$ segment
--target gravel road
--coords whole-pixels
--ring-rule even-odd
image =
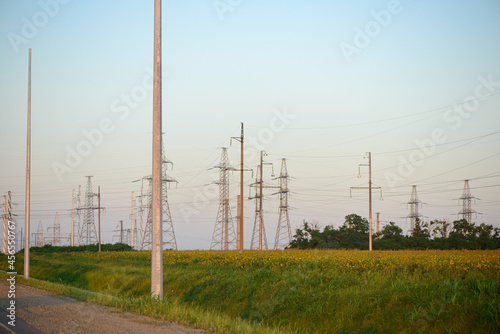
[[[171,322],[166,322],[121,311],[117,309],[83,302],[47,291],[30,287],[16,283],[16,320],[22,319],[35,329],[33,333],[98,333],[146,333],[150,334],[163,333],[171,334],[202,333],[208,333],[202,330],[197,330],[184,327]],[[0,284],[0,310],[5,311],[9,304],[7,296],[8,286],[6,279],[1,279]],[[1,312],[2,318],[0,322],[0,333],[23,333],[19,327],[8,326],[5,313]]]

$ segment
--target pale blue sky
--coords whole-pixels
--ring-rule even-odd
[[[286,156],[291,182],[291,228],[299,226],[303,219],[339,226],[349,212],[368,216],[367,193],[357,190],[349,200],[349,186],[364,185],[368,177],[355,178],[364,152],[373,151],[373,182],[384,189],[384,201],[374,201],[374,212],[381,212],[382,221],[394,221],[407,230],[409,225],[405,219],[412,184],[417,184],[421,200],[426,203],[421,211],[428,219],[455,219],[464,179],[471,179],[472,194],[482,199],[473,206],[480,213],[476,221],[500,226],[500,148],[500,63],[500,1],[299,1],[243,0],[220,16],[213,4],[229,1],[163,1],[163,113],[167,155],[175,163],[170,175],[179,181],[178,188],[170,190],[169,197],[179,248],[208,248],[217,212],[217,186],[205,186],[217,177],[217,172],[207,170],[218,162],[221,146],[229,146],[229,137],[238,135],[240,121],[245,123],[248,138],[246,166],[255,169],[258,149],[265,149],[278,172],[280,159]],[[150,173],[152,105],[152,93],[144,87],[149,86],[153,47],[153,1],[68,1],[63,5],[55,0],[29,1],[0,0],[0,157],[0,195],[12,190],[18,222],[23,222],[28,48],[33,48],[32,75],[32,231],[41,219],[47,228],[59,210],[64,234],[70,231],[71,190],[85,183],[84,175],[94,175],[95,191],[100,184],[106,211],[103,215],[104,241],[110,241],[119,219],[130,225],[130,191],[139,192],[139,184],[130,182]],[[82,131],[91,131],[107,118],[112,128],[81,162],[58,180],[52,164],[65,162],[68,147],[74,150],[86,139]],[[265,222],[269,241],[274,240],[278,206],[276,195],[265,201]],[[440,131],[439,144],[422,160],[413,164],[404,162],[423,152],[416,143],[431,140],[433,131]],[[490,94],[460,114],[448,108],[461,103],[477,92]],[[292,115],[283,130],[268,136],[278,109]],[[245,244],[249,247],[254,204],[246,202]],[[356,45],[358,31],[368,31],[369,45]],[[348,61],[340,46],[347,44],[359,49]],[[391,8],[397,9],[382,26],[376,19]],[[231,176],[231,197],[236,197],[238,175]],[[236,146],[229,150],[230,159],[237,164],[239,151]],[[25,38],[16,48],[8,39]],[[38,23],[37,32],[29,31],[26,25]],[[250,172],[245,178],[247,184],[252,183]]]

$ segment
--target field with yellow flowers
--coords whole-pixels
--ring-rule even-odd
[[[164,253],[164,302],[150,300],[150,252],[103,252],[31,254],[31,276],[41,279],[116,297],[116,305],[123,309],[182,322],[188,325],[202,327],[219,332],[294,333],[500,333],[500,251],[297,251],[248,251],[241,255],[235,252],[181,251]],[[22,272],[22,254],[18,254],[18,272]],[[1,257],[2,267],[7,262]]]

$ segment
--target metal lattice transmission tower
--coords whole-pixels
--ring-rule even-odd
[[[220,185],[219,186],[219,207],[211,242],[210,250],[223,250],[236,249],[236,236],[234,228],[233,220],[229,203],[229,171],[235,169],[229,165],[227,152],[227,148],[221,148],[221,157],[220,164],[213,167],[219,169],[219,181],[213,183]]]
[[[98,208],[94,203],[94,199],[97,195],[93,193],[92,186],[92,176],[87,176],[87,183],[84,201],[84,206],[80,209],[83,210],[83,221],[81,227],[80,240],[80,244],[84,245],[97,244],[97,234],[95,225],[94,212]]]
[[[416,224],[417,219],[421,219],[419,218],[424,216],[423,215],[419,213],[419,208],[422,204],[422,203],[418,198],[417,190],[417,186],[416,185],[412,185],[412,191],[410,199],[407,203],[410,207],[410,214],[406,217],[410,219],[410,232],[413,232],[414,229]]]
[[[262,166],[258,165],[257,170],[255,184],[255,196],[249,199],[255,199],[255,216],[250,249],[253,250],[264,249],[268,250],[267,243],[267,239],[263,220],[262,203],[262,196],[263,198],[261,183],[262,185],[261,172]]]
[[[60,221],[58,212],[56,212],[56,215],[54,221],[54,225],[50,227],[46,228],[48,232],[51,228],[53,232],[52,236],[46,236],[47,240],[51,240],[48,242],[53,246],[61,246],[61,241],[60,243],[61,238],[60,233]]]
[[[168,191],[169,183],[177,181],[171,177],[166,173],[168,165],[173,163],[165,157],[165,151],[163,147],[162,160],[162,201],[163,199],[162,208],[162,225],[163,231],[162,240],[163,250],[168,249],[177,250],[177,246],[173,223],[169,206],[168,199]]]
[[[42,221],[40,220],[38,225],[37,232],[32,234],[34,237],[34,246],[37,247],[42,247],[44,244],[43,230]]]
[[[280,185],[279,191],[280,201],[279,214],[279,218],[276,235],[274,249],[283,249],[288,246],[292,238],[292,236],[289,218],[288,205],[288,196],[289,192],[288,185],[288,180],[289,176],[287,170],[286,161],[283,157],[281,167],[280,176],[278,177]]]
[[[462,219],[465,219],[468,223],[472,223],[472,215],[473,213],[477,213],[476,211],[472,209],[472,201],[473,199],[477,199],[472,195],[471,194],[469,184],[469,180],[465,180],[464,183],[464,187],[462,196],[458,199],[462,201],[462,210],[457,214],[462,216]]]
[[[168,202],[168,191],[169,183],[177,182],[174,178],[170,177],[167,173],[168,164],[172,164],[172,162],[165,157],[165,151],[163,147],[162,160],[162,226],[163,230],[162,241],[163,250],[170,249],[177,250],[177,246],[170,209]],[[147,214],[146,225],[144,229],[141,248],[150,250],[152,245],[152,177],[150,176],[143,178],[149,181],[147,197],[148,198],[147,209]]]
[[[144,178],[144,179],[148,180],[148,190],[146,195],[147,199],[147,204],[146,208],[147,208],[146,222],[144,230],[144,235],[142,239],[141,250],[151,250],[152,242],[152,178],[153,177],[149,176]]]
[[[263,216],[263,188],[280,188],[276,186],[265,186],[263,180],[263,169],[264,165],[272,165],[272,163],[264,163],[263,157],[268,155],[264,152],[266,151],[261,151],[260,160],[260,164],[257,168],[257,174],[255,183],[251,184],[250,187],[255,187],[256,191],[254,197],[250,197],[249,199],[255,199],[256,201],[255,217],[250,250],[258,249],[259,250],[268,249],[267,236],[265,230]]]

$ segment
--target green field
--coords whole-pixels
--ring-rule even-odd
[[[246,252],[242,255],[236,252],[164,252],[164,302],[150,300],[150,252],[135,252],[31,253],[31,277],[98,293],[89,294],[70,288],[53,288],[90,300],[120,307],[125,310],[146,314],[220,332],[309,333],[500,333],[500,251],[278,251]],[[22,273],[23,254],[17,254],[17,272]],[[6,270],[7,263],[3,254],[0,258],[0,269]]]

